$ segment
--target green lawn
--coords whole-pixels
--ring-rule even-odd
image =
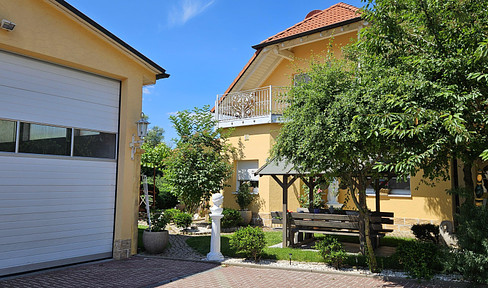
[[[266,247],[262,256],[262,259],[280,260],[289,260],[290,254],[293,261],[310,262],[322,262],[323,260],[319,254],[315,251],[292,248],[269,248],[269,246],[282,242],[282,233],[279,231],[274,231],[272,232],[265,232],[266,242]],[[206,255],[210,249],[210,236],[195,236],[187,239],[186,243],[191,247],[203,255]],[[243,257],[230,248],[229,241],[232,234],[221,234],[221,251],[223,255],[230,257]],[[366,260],[364,256],[360,255],[349,255],[349,257],[346,261],[347,266],[366,266]],[[398,268],[398,262],[392,257],[378,257],[378,263],[381,268]],[[387,239],[382,239],[382,245],[395,247],[404,241],[410,241],[406,239],[390,237],[384,237]],[[359,243],[358,237],[350,236],[336,236],[342,242]],[[317,238],[323,237],[323,235],[317,234]]]

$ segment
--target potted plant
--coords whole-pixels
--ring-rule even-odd
[[[249,205],[253,202],[255,198],[255,193],[254,195],[251,191],[251,186],[249,182],[247,181],[243,181],[245,182],[242,182],[238,189],[236,197],[236,201],[240,208],[240,213],[243,220],[243,225],[247,225],[251,222],[252,218],[252,211],[248,210]]]
[[[317,185],[314,189],[313,194],[313,204],[314,210],[309,212],[319,212],[324,206],[323,194],[323,190],[318,186]],[[305,184],[303,187],[304,193],[299,196],[298,201],[300,205],[300,207],[305,208],[310,208],[309,197],[309,189]]]
[[[158,254],[163,252],[167,245],[169,241],[169,232],[165,229],[169,221],[168,217],[160,211],[152,213],[151,217],[152,221],[148,229],[143,232],[143,244],[145,249],[147,253],[152,254]]]

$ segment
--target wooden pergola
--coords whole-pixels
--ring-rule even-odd
[[[254,174],[260,176],[270,176],[282,187],[282,213],[283,217],[282,222],[282,232],[283,248],[288,246],[287,240],[288,230],[287,216],[288,206],[288,189],[299,177],[306,184],[309,189],[309,208],[313,210],[313,190],[317,184],[314,178],[324,174],[315,174],[312,176],[308,171],[299,171],[290,163],[285,160],[280,161],[275,158],[258,169]],[[376,211],[380,212],[380,198],[378,186],[378,181],[375,181]],[[281,179],[278,177],[281,176]]]

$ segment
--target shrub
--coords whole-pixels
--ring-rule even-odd
[[[254,227],[249,226],[238,229],[231,237],[229,243],[232,248],[235,249],[238,254],[244,254],[248,258],[253,258],[256,263],[259,260],[266,244],[265,238],[265,234],[260,227]]]
[[[461,212],[458,218],[457,238],[460,249],[454,251],[454,256],[452,260],[450,268],[458,271],[468,280],[478,283],[488,284],[488,230],[486,226],[488,222],[488,207],[479,207],[472,205],[466,204],[461,207]]]
[[[177,209],[171,208],[173,209],[166,209],[164,212],[170,222],[173,221],[175,215],[179,213],[181,213],[181,211]]]
[[[324,262],[336,268],[342,267],[343,262],[347,259],[347,255],[340,242],[335,238],[327,234],[322,240],[318,241],[315,245],[315,249],[317,249],[324,260]]]
[[[191,215],[187,213],[181,212],[174,214],[173,219],[174,223],[180,228],[186,228],[191,225],[192,221],[193,220]]]
[[[222,213],[224,216],[221,221],[221,224],[222,228],[226,228],[237,227],[243,220],[238,210],[228,208],[224,208]]]
[[[438,225],[430,224],[416,224],[411,227],[411,230],[415,236],[418,240],[432,242],[436,244],[440,243],[439,242],[439,234],[440,234]]]
[[[405,271],[413,278],[422,279],[430,279],[435,275],[435,271],[442,270],[441,252],[439,246],[430,242],[414,241],[411,241],[400,244],[397,248],[395,255]]]
[[[159,210],[155,211],[156,212],[151,213],[151,230],[149,231],[155,232],[159,232],[165,230],[166,227],[169,222],[169,220],[166,215]]]

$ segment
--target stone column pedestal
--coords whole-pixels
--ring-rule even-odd
[[[210,216],[212,220],[211,242],[210,251],[207,255],[206,259],[210,261],[223,261],[224,257],[220,251],[221,246],[220,227],[220,222],[223,217],[222,210],[224,209],[219,207],[223,201],[223,196],[219,193],[215,193],[212,197],[213,206],[210,208],[211,212]]]

